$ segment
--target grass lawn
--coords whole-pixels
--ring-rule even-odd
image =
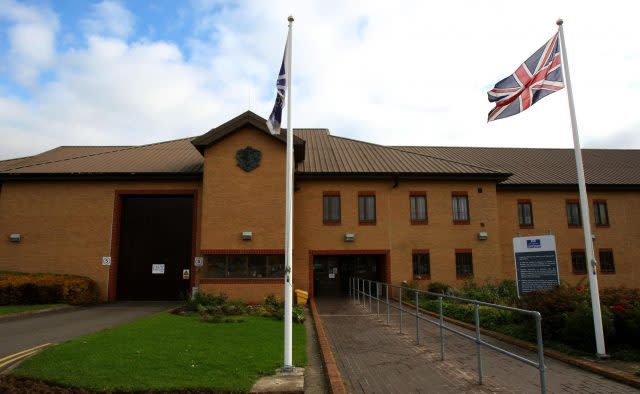
[[[64,304],[36,304],[34,305],[4,305],[0,306],[0,315],[19,313],[23,312],[40,310],[63,306]]]
[[[283,345],[283,322],[263,317],[244,317],[241,323],[206,323],[199,317],[189,317],[160,313],[131,323],[72,340],[48,349],[21,364],[12,374],[19,376],[25,376],[67,386],[83,387],[91,390],[132,390],[210,389],[240,391],[248,391],[259,376],[271,374],[282,365]],[[294,365],[306,365],[305,332],[303,324],[293,324]]]

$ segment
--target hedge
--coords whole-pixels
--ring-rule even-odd
[[[41,304],[64,303],[75,305],[82,305],[96,303],[99,297],[98,287],[95,281],[85,277],[69,275],[45,274],[7,273],[0,273],[0,305],[19,304]]]

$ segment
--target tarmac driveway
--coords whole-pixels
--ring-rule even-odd
[[[154,313],[166,310],[178,304],[177,302],[142,301],[144,302],[121,302],[88,307],[76,308],[48,313],[32,315],[4,320],[0,320],[0,360],[8,360],[12,359],[11,355],[46,344],[56,344],[80,336],[125,323],[145,316]]]

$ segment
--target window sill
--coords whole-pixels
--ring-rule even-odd
[[[428,221],[426,220],[411,220],[411,225],[427,225],[428,223]]]
[[[429,275],[414,275],[414,280],[431,280],[431,276]]]
[[[470,275],[456,275],[456,279],[459,280],[471,279],[473,278],[473,274],[468,274]]]
[[[285,281],[283,277],[281,278],[204,278],[199,280],[199,284],[281,284]]]
[[[464,220],[453,220],[453,224],[456,225],[468,225],[470,224],[470,220],[462,221]]]
[[[582,227],[582,225],[578,225],[570,224],[569,223],[568,228],[573,229],[581,229]]]
[[[599,228],[609,228],[610,226],[610,224],[596,224],[596,227]]]
[[[376,221],[374,220],[372,221],[359,221],[359,225],[367,226],[368,225],[372,225],[370,226],[376,225]]]
[[[614,271],[601,271],[598,273],[605,275],[613,275],[617,273]]]
[[[534,225],[519,225],[519,228],[522,229],[534,229]]]
[[[341,225],[341,221],[325,221],[324,220],[323,225],[330,226],[339,226]]]
[[[579,271],[581,272],[572,271],[572,274],[577,275],[587,275],[587,274],[586,270],[585,272],[583,272]]]

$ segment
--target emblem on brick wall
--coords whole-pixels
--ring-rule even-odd
[[[259,166],[261,159],[261,153],[260,151],[249,146],[244,148],[237,151],[236,155],[237,165],[246,172],[250,172]]]

